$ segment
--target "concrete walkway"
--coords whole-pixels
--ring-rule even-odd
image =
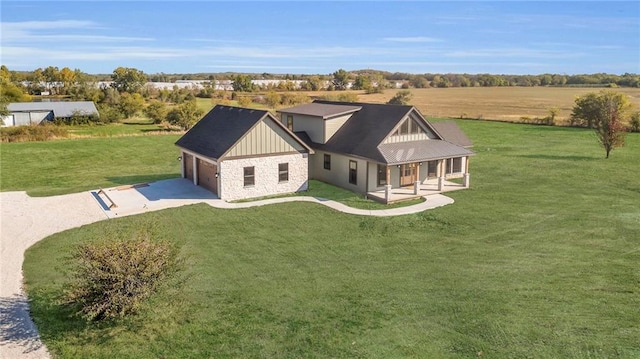
[[[395,216],[416,213],[454,203],[453,199],[440,194],[436,194],[425,196],[425,201],[415,205],[389,209],[369,210],[352,208],[336,201],[307,196],[282,197],[255,201],[230,203],[220,200],[211,192],[203,188],[193,185],[191,181],[186,179],[171,179],[138,186],[129,186],[117,187],[104,190],[108,197],[97,196],[106,215],[110,218],[142,213],[161,209],[181,206],[189,204],[204,203],[216,208],[229,209],[245,208],[280,203],[300,201],[317,203],[348,214],[371,216]],[[118,206],[110,209],[110,200]]]
[[[93,191],[59,196],[31,198],[24,192],[0,192],[0,358],[50,358],[48,351],[41,341],[36,328],[30,317],[28,301],[22,287],[23,278],[22,267],[25,250],[42,239],[58,232],[103,220],[197,203],[206,203],[217,208],[234,209],[297,201],[318,203],[345,213],[367,216],[393,216],[416,213],[453,203],[451,198],[438,194],[426,196],[424,202],[415,205],[391,209],[371,210],[355,209],[335,201],[305,196],[286,197],[239,203],[228,203],[219,199],[212,193],[200,187],[195,186],[187,179],[172,179],[142,185],[116,187],[103,190],[106,195]],[[112,200],[117,206],[111,208]]]

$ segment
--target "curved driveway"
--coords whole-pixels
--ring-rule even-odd
[[[338,202],[318,198],[301,196],[276,198],[258,201],[238,203],[229,203],[219,200],[210,192],[184,179],[172,179],[138,186],[113,188],[106,190],[108,198],[93,191],[57,196],[31,198],[24,192],[0,192],[0,358],[50,358],[48,351],[40,340],[37,330],[29,315],[28,301],[22,287],[22,267],[25,250],[43,238],[58,232],[106,219],[197,203],[206,203],[214,207],[232,209],[295,201],[304,201],[318,203],[342,212],[358,215],[379,216],[394,216],[421,212],[425,210],[453,203],[451,198],[438,194],[426,196],[424,202],[411,206],[379,210],[365,210],[352,208]],[[116,203],[117,207],[108,209],[109,199]]]

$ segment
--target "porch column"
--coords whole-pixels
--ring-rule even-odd
[[[194,185],[198,185],[198,172],[197,161],[197,157],[194,155],[193,157],[192,155],[193,173],[193,181]]]
[[[438,191],[442,191],[444,189],[445,175],[445,159],[441,159],[443,160],[439,160],[440,168],[439,172],[440,171],[438,179]]]
[[[466,157],[465,158],[465,169],[463,177],[463,185],[465,188],[469,188],[470,184],[469,162],[470,157],[468,156]]]
[[[390,166],[386,166],[386,180],[385,184],[390,186],[391,184],[391,183]]]

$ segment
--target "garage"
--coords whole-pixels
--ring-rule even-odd
[[[189,154],[185,153],[184,152],[182,161],[184,164],[184,170],[185,178],[189,178],[192,182],[194,178],[193,173],[193,156]]]
[[[204,161],[201,159],[197,159],[197,164],[198,184],[203,187],[208,189],[216,194],[218,193],[217,188],[217,179],[215,175],[217,171],[217,166],[211,163]]]

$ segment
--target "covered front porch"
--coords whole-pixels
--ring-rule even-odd
[[[417,191],[415,185],[393,188],[386,188],[382,190],[371,191],[366,194],[367,198],[383,203],[391,204],[392,203],[414,199],[429,195],[459,190],[469,188],[462,183],[458,183],[450,181],[435,178],[431,179],[428,179],[418,185]]]

